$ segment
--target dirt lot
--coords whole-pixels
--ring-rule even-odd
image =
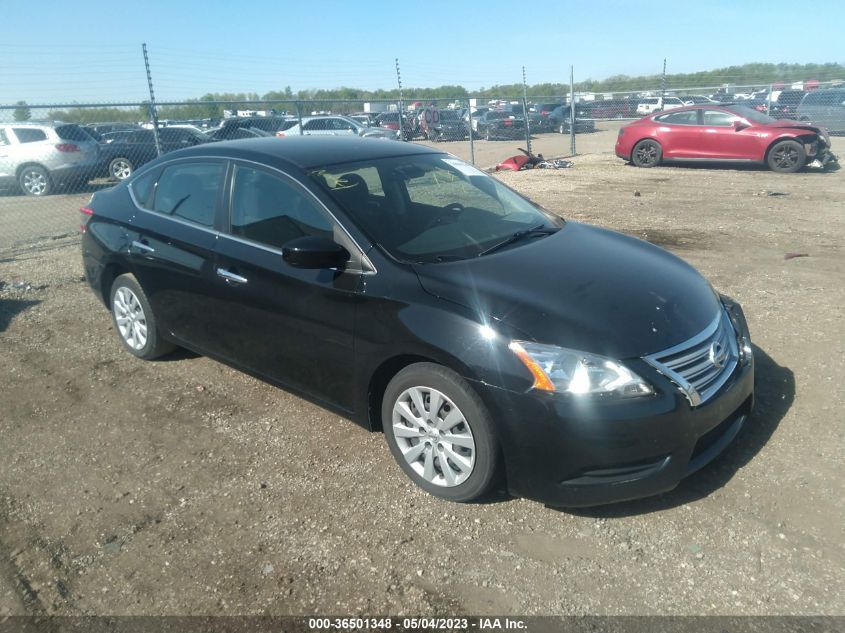
[[[759,170],[662,168],[638,171],[605,153],[577,157],[573,169],[503,174],[503,180],[569,218],[604,225],[658,243],[692,262],[722,291],[743,302],[757,347],[758,406],[746,429],[720,459],[660,498],[568,513],[523,500],[460,506],[436,500],[410,485],[392,460],[381,435],[372,434],[309,403],[207,359],[184,354],[156,363],[142,363],[120,350],[106,312],[83,283],[77,243],[71,237],[0,254],[0,614],[344,614],[348,613],[679,614],[845,614],[843,530],[843,383],[845,379],[845,173],[781,175]]]

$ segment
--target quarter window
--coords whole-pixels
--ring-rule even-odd
[[[210,163],[184,163],[166,167],[162,172],[156,188],[152,211],[179,218],[210,228],[214,223],[214,213],[223,171],[223,164]]]
[[[0,145],[8,145],[10,144],[7,136],[5,130],[1,129],[0,130]]]
[[[333,224],[314,199],[291,181],[257,169],[237,166],[235,170],[231,214],[231,234],[274,247],[280,248],[292,240],[305,236],[317,236],[333,239]]]

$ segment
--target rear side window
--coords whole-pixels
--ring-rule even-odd
[[[157,170],[154,170],[134,179],[130,185],[129,185],[137,203],[143,208],[150,209],[151,196],[158,172]]]
[[[698,125],[698,111],[693,110],[691,111],[687,111],[662,115],[656,118],[656,120],[662,123],[673,125]]]
[[[238,165],[235,170],[231,212],[231,234],[278,248],[295,239],[305,236],[333,237],[333,226],[327,215],[313,198],[288,179],[263,171]]]
[[[162,171],[156,188],[152,210],[161,214],[176,217],[207,227],[212,227],[214,223],[214,214],[223,172],[223,163],[204,162],[206,163],[182,163],[167,167]]]
[[[305,123],[303,128],[308,131],[321,131],[329,129],[328,126],[328,121],[325,119],[317,119]]]
[[[42,141],[47,139],[47,135],[45,131],[37,128],[13,128],[14,133],[20,143],[26,143]]]
[[[81,142],[91,141],[92,138],[84,129],[77,125],[71,124],[56,127],[56,134],[63,140]]]

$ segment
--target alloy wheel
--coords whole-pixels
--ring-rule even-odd
[[[645,166],[653,165],[658,159],[658,147],[653,143],[642,143],[636,150],[636,154],[637,162],[642,165]]]
[[[29,195],[37,196],[44,195],[48,189],[49,185],[46,176],[41,171],[35,170],[26,170],[23,175],[22,180],[22,186]]]
[[[147,342],[148,331],[146,315],[138,298],[132,290],[126,287],[120,287],[115,293],[113,301],[113,310],[115,319],[120,335],[128,346],[135,350],[142,350]]]
[[[793,147],[787,146],[781,146],[774,149],[773,159],[778,168],[785,170],[789,170],[795,167],[799,159],[799,151]]]
[[[111,163],[111,172],[113,177],[118,180],[124,180],[132,174],[132,166],[126,159],[117,159]]]

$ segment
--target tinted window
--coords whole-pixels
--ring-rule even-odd
[[[77,125],[70,124],[56,127],[56,132],[60,139],[79,142],[92,141],[92,136],[88,134],[85,130]]]
[[[235,170],[231,214],[231,233],[235,235],[278,248],[294,239],[308,235],[331,238],[333,234],[332,225],[325,213],[314,199],[291,181],[267,172],[245,167],[237,166]]]
[[[210,228],[214,223],[214,211],[223,170],[222,163],[185,163],[167,167],[162,172],[156,188],[153,210],[163,214],[181,218]]]
[[[688,111],[666,114],[656,118],[656,120],[662,123],[673,125],[698,125],[698,111],[692,110]]]
[[[25,143],[41,141],[47,139],[47,135],[43,130],[35,128],[13,128],[13,130],[20,143]]]
[[[142,130],[133,133],[127,136],[125,140],[129,143],[153,143],[154,141],[153,134],[152,130]]]
[[[328,129],[328,121],[325,119],[318,119],[307,122],[303,125],[303,129],[309,131],[322,131]]]
[[[149,208],[150,201],[151,196],[158,172],[156,169],[133,180],[129,185],[136,200],[141,207],[145,208]]]
[[[737,120],[739,117],[736,115],[728,112],[712,110],[706,110],[704,113],[704,125],[713,126],[729,127],[733,125],[733,121]]]

